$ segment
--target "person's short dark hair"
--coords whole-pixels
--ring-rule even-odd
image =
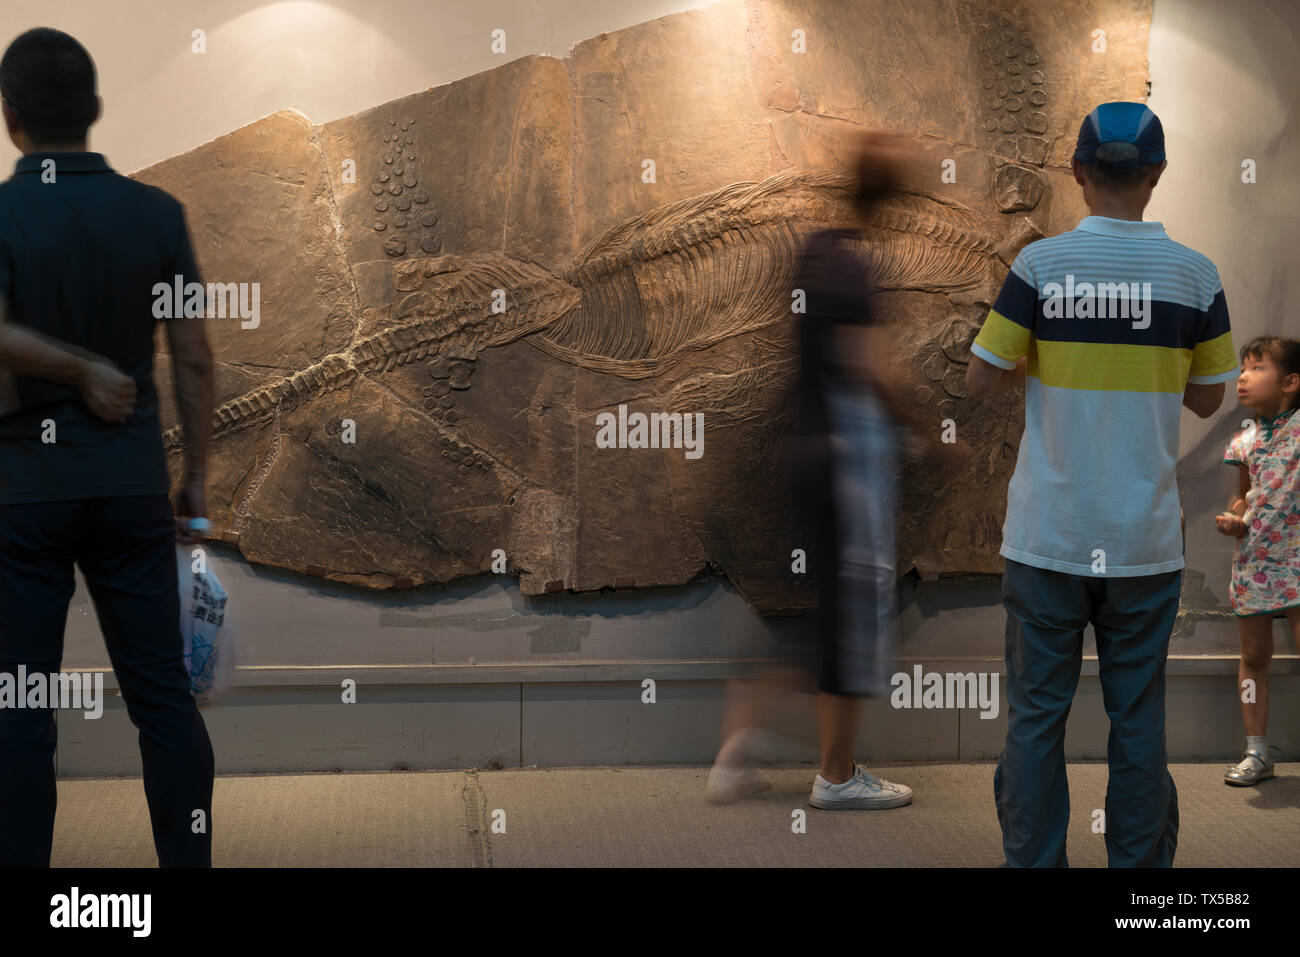
[[[1085,178],[1100,188],[1113,191],[1124,191],[1134,188],[1149,177],[1152,168],[1150,164],[1138,166],[1130,169],[1116,170],[1109,168],[1108,164],[1130,162],[1140,155],[1137,145],[1128,142],[1116,141],[1102,144],[1096,148],[1095,162],[1083,164]]]
[[[48,27],[38,27],[24,32],[11,43],[0,62],[0,94],[17,114],[20,125],[34,143],[69,143],[83,141],[96,113],[96,70],[88,51],[69,34]]]

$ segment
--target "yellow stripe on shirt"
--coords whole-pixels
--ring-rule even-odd
[[[1197,343],[1193,355],[1193,359],[1189,373],[1193,376],[1211,376],[1218,375],[1237,369],[1239,364],[1235,353],[1230,331],[1225,331],[1222,335]]]
[[[1187,349],[1161,346],[1035,340],[1036,354],[1027,361],[1027,374],[1035,376],[1046,386],[1083,390],[1179,393],[1184,392],[1193,352]]]
[[[991,310],[974,342],[999,357],[1014,362],[1027,354],[1031,333],[1030,329],[1013,321],[995,310]]]

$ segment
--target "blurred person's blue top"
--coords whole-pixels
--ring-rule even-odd
[[[111,169],[101,154],[90,152],[37,152],[21,157],[11,178],[0,185],[0,292],[9,304],[9,321],[104,356],[135,380],[138,394],[132,414],[122,423],[109,423],[93,417],[74,386],[15,376],[18,410],[0,417],[0,504],[169,492],[169,482],[152,371],[155,348],[154,286],[159,282],[201,282],[181,203],[158,188],[129,179]],[[43,442],[44,421],[53,421],[55,442]]]

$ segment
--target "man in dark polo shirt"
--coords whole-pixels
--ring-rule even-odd
[[[212,415],[211,358],[200,316],[166,321],[186,450],[184,483],[173,511],[153,377],[155,284],[200,281],[181,205],[167,193],[114,173],[101,154],[86,151],[87,130],[100,113],[93,63],[83,46],[65,33],[40,27],[16,38],[0,61],[0,91],[7,134],[24,155],[0,190],[0,405],[0,675],[51,675],[60,669],[67,607],[74,590],[74,563],[82,569],[131,721],[138,727],[146,794],[159,866],[211,866],[213,752],[182,661],[176,543],[193,544],[201,538],[182,518],[204,516],[203,482]],[[54,712],[51,707],[7,706],[0,699],[0,866],[49,866],[56,802]]]

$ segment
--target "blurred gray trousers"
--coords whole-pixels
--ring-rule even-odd
[[[900,431],[877,396],[867,387],[853,385],[831,376],[825,392],[831,426],[832,482],[837,527],[838,627],[833,635],[823,635],[820,689],[829,693],[858,697],[884,696],[890,692],[892,674],[898,669],[897,634],[897,525]]]
[[[1043,569],[1007,559],[1001,594],[1007,614],[1005,643],[1009,732],[994,777],[994,792],[1007,866],[1067,866],[1066,836],[1070,813],[1064,753],[1065,724],[1079,679],[1084,629],[1090,620],[1094,627],[1104,705],[1111,723],[1108,744],[1109,779],[1105,802],[1105,840],[1110,867],[1171,867],[1178,833],[1177,792],[1167,768],[1165,724],[1165,667],[1170,636],[1179,605],[1183,570],[1138,577],[1082,576]],[[1089,829],[1093,825],[1092,809],[1084,809]]]

